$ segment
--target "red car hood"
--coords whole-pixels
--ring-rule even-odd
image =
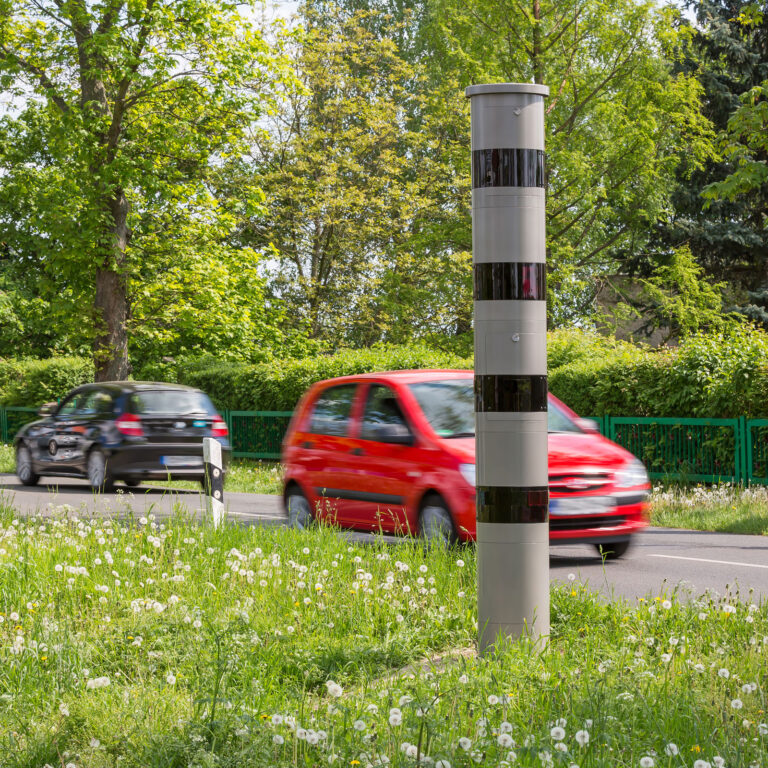
[[[628,451],[598,434],[586,433],[550,433],[548,441],[550,474],[579,469],[616,470],[634,458]],[[444,439],[444,445],[462,460],[468,463],[475,462],[475,438],[470,438]]]

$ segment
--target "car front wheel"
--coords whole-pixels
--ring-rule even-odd
[[[99,448],[95,448],[88,454],[87,469],[87,474],[89,483],[92,489],[101,492],[107,492],[111,491],[114,483],[107,467],[107,461],[103,452]]]
[[[23,485],[30,486],[36,485],[41,477],[34,471],[31,454],[28,448],[23,444],[18,446],[16,453],[16,472],[17,476]]]
[[[630,540],[614,542],[606,542],[594,545],[597,550],[598,554],[606,559],[616,559],[621,557],[626,554],[630,546]]]

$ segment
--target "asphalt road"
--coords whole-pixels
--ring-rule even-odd
[[[571,573],[608,597],[622,597],[630,600],[680,589],[684,595],[697,596],[709,589],[722,594],[738,592],[742,599],[768,599],[768,537],[713,533],[659,528],[650,528],[637,536],[631,550],[624,558],[603,563],[588,545],[555,546],[550,549],[550,573],[553,581],[568,581]],[[25,515],[61,513],[63,505],[69,505],[71,512],[81,515],[140,516],[153,512],[159,517],[169,516],[177,504],[198,517],[204,515],[204,499],[199,492],[144,486],[135,489],[119,488],[117,493],[93,495],[84,481],[56,478],[31,489],[20,484],[14,475],[0,474],[0,496]],[[229,519],[248,524],[285,524],[285,517],[279,497],[244,493],[225,493]],[[371,539],[368,534],[351,533],[350,538],[363,542]],[[398,539],[387,537],[394,544]]]

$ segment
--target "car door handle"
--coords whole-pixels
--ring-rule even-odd
[[[350,450],[350,453],[355,456],[360,456],[364,454],[364,453],[363,449],[358,447]]]

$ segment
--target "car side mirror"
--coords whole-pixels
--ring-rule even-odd
[[[580,417],[574,420],[578,427],[579,427],[586,432],[595,433],[600,433],[600,427],[599,423],[595,420],[587,418],[582,418]]]
[[[38,410],[38,416],[44,417],[52,415],[55,411],[59,403],[54,402],[50,402],[42,405]]]
[[[388,424],[376,426],[374,433],[374,439],[379,442],[392,444],[409,445],[413,445],[414,438],[408,427],[402,424]]]

